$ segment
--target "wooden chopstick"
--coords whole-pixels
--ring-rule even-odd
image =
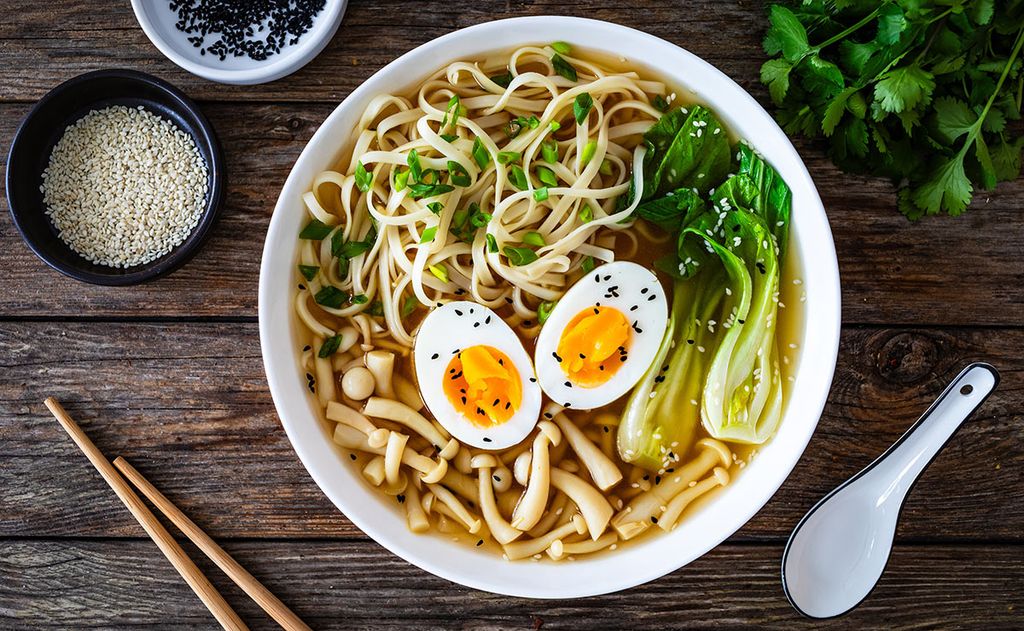
[[[147,533],[165,556],[213,615],[224,629],[244,631],[248,628],[210,582],[101,452],[56,400],[50,397],[44,403],[54,416]]]
[[[204,553],[270,616],[283,628],[289,631],[310,631],[309,627],[293,612],[236,561],[121,456],[114,460],[115,467]]]

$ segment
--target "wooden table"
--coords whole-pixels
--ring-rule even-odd
[[[353,1],[335,39],[319,58],[297,74],[265,86],[222,86],[191,76],[162,58],[137,26],[127,0],[106,3],[0,2],[0,144],[8,146],[15,127],[36,99],[62,80],[102,67],[132,67],[168,79],[198,100],[218,131],[228,160],[230,181],[224,213],[210,242],[191,264],[168,278],[141,287],[110,289],[76,283],[46,268],[22,243],[5,211],[0,218],[0,627],[213,627],[212,619],[41,405],[47,394],[60,398],[107,455],[123,454],[309,623],[316,628],[667,628],[751,624],[787,628],[812,627],[786,604],[778,576],[783,544],[799,517],[824,493],[865,465],[901,434],[968,360],[987,359],[1003,372],[1000,388],[935,461],[906,504],[893,557],[879,586],[862,606],[830,627],[1024,627],[1024,326],[1024,180],[979,195],[967,216],[909,223],[895,211],[891,184],[840,174],[818,144],[797,142],[813,174],[832,222],[843,278],[843,335],[832,395],[809,449],[785,485],[748,525],[702,559],[649,585],[605,597],[549,602],[500,597],[456,586],[414,568],[367,539],[329,503],[302,468],[279,425],[264,379],[257,334],[256,289],[263,236],[280,188],[296,156],[324,117],[360,82],[400,53],[456,28],[513,15],[574,13],[641,28],[685,47],[719,67],[767,105],[767,94],[757,80],[764,9],[759,2],[703,0],[668,9],[663,2],[419,2]],[[263,614],[204,559],[199,563],[253,628],[272,628]]]

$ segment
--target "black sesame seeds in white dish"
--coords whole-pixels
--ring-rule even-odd
[[[247,85],[269,82],[295,72],[317,56],[331,40],[338,28],[345,11],[347,0],[131,0],[137,20],[153,44],[171,61],[195,75],[221,83]]]
[[[31,249],[50,266],[75,279],[102,285],[131,285],[172,272],[189,260],[208,236],[223,198],[223,157],[212,128],[197,107],[182,92],[154,77],[126,69],[84,74],[60,85],[38,102],[19,127],[10,150],[6,178],[8,203],[16,226]]]

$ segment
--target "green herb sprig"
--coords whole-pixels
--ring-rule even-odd
[[[1024,95],[1024,0],[980,0],[805,0],[772,5],[763,48],[772,57],[761,67],[761,78],[778,108],[776,118],[788,133],[829,139],[829,155],[842,170],[889,177],[899,185],[898,207],[909,219],[943,213],[955,216],[965,212],[976,190],[991,190],[999,183],[1019,177],[1024,140],[1019,123]]]

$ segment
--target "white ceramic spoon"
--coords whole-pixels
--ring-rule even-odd
[[[997,386],[999,373],[987,363],[974,363],[965,368],[912,427],[883,454],[863,470],[827,495],[806,514],[794,530],[785,549],[782,562],[783,587],[791,604],[802,614],[814,618],[829,618],[848,612],[866,598],[882,574],[889,558],[899,516],[906,496],[919,476],[956,431]]]

